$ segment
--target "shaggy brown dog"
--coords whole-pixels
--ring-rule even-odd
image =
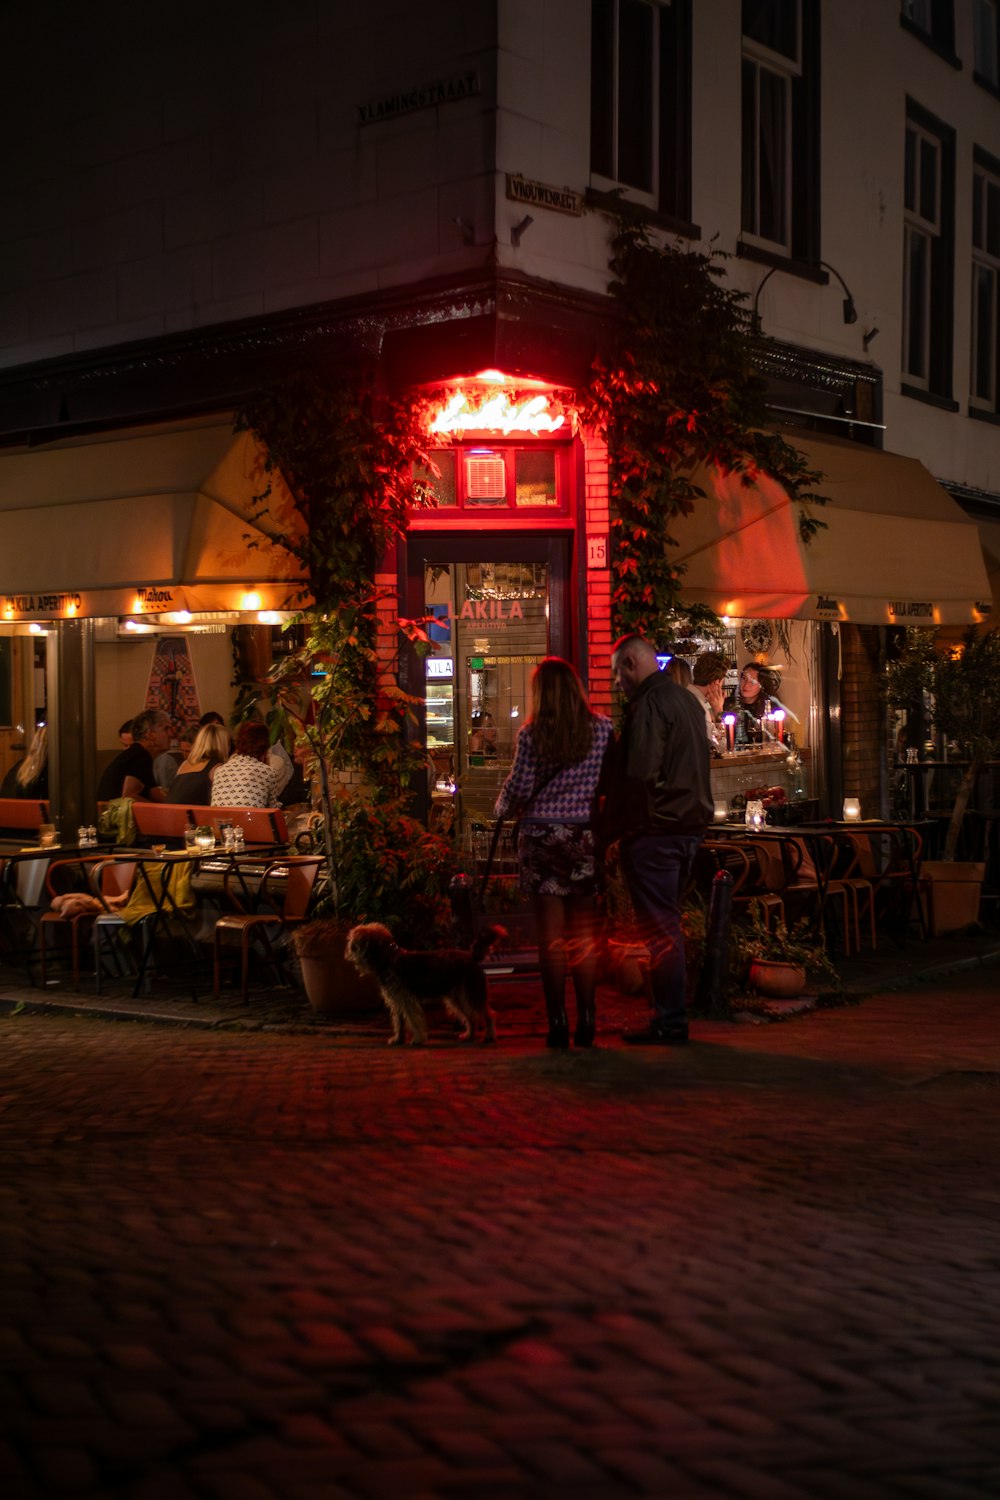
[[[408,1031],[412,1045],[421,1045],[427,1040],[427,1024],[422,1001],[439,1000],[462,1024],[461,1040],[473,1038],[479,1020],[485,1024],[485,1042],[496,1041],[495,1017],[488,1003],[488,988],[481,962],[493,945],[508,934],[499,926],[485,927],[477,936],[471,949],[425,952],[400,949],[387,928],[379,923],[355,926],[348,934],[346,956],[361,973],[375,976],[392,1021],[391,1045],[401,1045]]]

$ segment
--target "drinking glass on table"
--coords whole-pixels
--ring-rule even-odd
[[[52,823],[39,823],[39,843],[41,847],[46,848],[55,846],[57,841],[57,832],[56,825]]]

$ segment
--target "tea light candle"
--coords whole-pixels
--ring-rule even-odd
[[[714,799],[714,821],[717,823],[723,823],[727,821],[728,813],[728,803],[723,799]]]
[[[734,751],[735,731],[735,727],[736,719],[734,714],[727,714],[723,718],[727,736],[727,748],[730,753]]]
[[[845,821],[859,821],[861,816],[860,802],[858,798],[850,797],[844,799],[843,808],[843,817]]]

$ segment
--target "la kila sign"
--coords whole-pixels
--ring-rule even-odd
[[[429,428],[431,434],[461,437],[468,432],[492,433],[507,436],[514,434],[542,435],[555,433],[567,427],[568,415],[559,403],[545,394],[538,394],[525,398],[505,390],[482,392],[458,390],[431,413]]]
[[[183,610],[187,605],[178,591],[169,587],[139,586],[131,589],[114,590],[8,594],[0,596],[0,619],[8,621],[44,618],[56,619],[118,614],[155,614]]]

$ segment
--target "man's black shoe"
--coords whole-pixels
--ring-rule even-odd
[[[653,1024],[641,1031],[630,1031],[622,1033],[622,1039],[626,1044],[641,1046],[676,1046],[688,1044],[689,1038],[687,1024],[677,1024],[667,1026]]]

